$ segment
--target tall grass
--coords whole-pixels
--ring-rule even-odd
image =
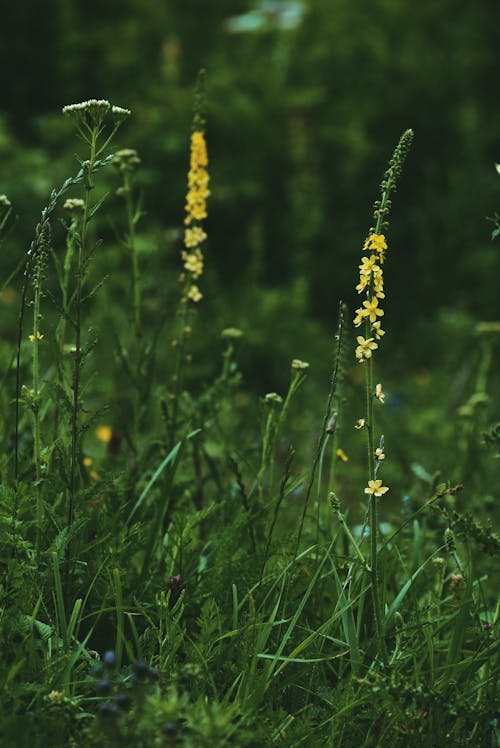
[[[235,327],[195,334],[204,314],[204,265],[211,260],[206,225],[210,195],[206,126],[198,101],[191,137],[184,232],[177,266],[172,266],[170,321],[146,304],[151,287],[138,228],[144,213],[136,179],[142,164],[133,148],[112,149],[117,131],[130,113],[101,99],[64,108],[84,146],[78,172],[49,196],[26,259],[21,285],[17,351],[10,353],[14,371],[3,388],[3,433],[12,433],[13,451],[2,463],[1,527],[2,744],[39,746],[388,745],[495,745],[499,607],[492,581],[499,540],[480,515],[463,512],[461,485],[411,466],[422,477],[412,500],[398,501],[410,476],[391,468],[391,441],[377,426],[378,417],[389,431],[391,413],[377,371],[382,335],[380,301],[385,298],[382,264],[391,255],[385,233],[391,197],[411,143],[411,130],[403,134],[389,163],[361,261],[358,291],[367,295],[354,320],[365,332],[357,340],[355,368],[350,366],[350,334],[346,304],[340,303],[334,343],[324,340],[324,356],[331,358],[330,384],[324,382],[324,411],[304,410],[314,364],[290,356],[289,390],[264,394],[257,409],[245,406],[244,380],[237,361],[243,332]],[[108,248],[99,238],[111,198],[99,188],[99,180],[116,190],[124,210],[114,231],[126,254],[128,303],[121,328],[113,330],[120,393],[109,411],[96,375],[104,359],[97,328],[113,324],[108,313],[119,281],[92,275]],[[484,431],[487,444],[498,445],[497,435],[475,411],[479,400],[486,407],[495,331],[479,330],[481,345],[466,432],[456,447],[466,479],[474,477],[467,501],[476,507],[490,477],[489,456],[474,451]],[[318,431],[309,448],[293,436],[302,420]],[[0,238],[13,209],[4,195],[0,201]],[[213,366],[211,379],[191,365],[205,355]],[[366,478],[357,446],[366,437]],[[390,487],[382,485],[382,468],[393,478]],[[355,430],[350,414],[362,414]]]

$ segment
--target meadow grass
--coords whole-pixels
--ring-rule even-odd
[[[500,542],[479,512],[463,512],[462,486],[411,464],[420,481],[412,499],[400,501],[402,478],[386,487],[380,475],[390,469],[391,443],[378,424],[391,431],[384,391],[376,373],[383,335],[384,262],[392,259],[387,237],[389,208],[413,135],[405,131],[389,163],[364,246],[357,291],[366,296],[353,321],[364,333],[353,347],[350,313],[340,301],[334,344],[324,341],[324,356],[332,359],[330,383],[324,384],[324,410],[306,417],[318,433],[310,449],[293,443],[296,404],[306,402],[311,363],[291,357],[288,391],[263,395],[257,412],[238,408],[244,386],[237,359],[242,330],[204,331],[212,343],[204,348],[194,333],[202,321],[210,178],[204,119],[198,99],[192,130],[183,238],[177,266],[170,267],[171,319],[148,307],[147,277],[138,228],[144,214],[135,179],[142,162],[133,148],[112,149],[118,130],[131,113],[104,100],[93,100],[63,108],[83,145],[78,171],[49,196],[23,264],[20,286],[17,344],[6,358],[1,391],[4,450],[1,461],[1,743],[6,746],[421,746],[496,746],[499,608],[493,579]],[[487,424],[488,385],[497,325],[476,330],[481,349],[461,440],[455,446],[470,507],[479,507],[492,477],[499,428]],[[99,330],[112,324],[113,278],[96,277],[93,270],[107,253],[98,233],[104,229],[110,179],[125,211],[114,230],[126,258],[128,299],[120,326],[113,326],[115,373],[118,406],[108,409],[97,374],[101,359]],[[9,198],[0,196],[0,237],[14,229]],[[196,375],[196,356],[221,357],[214,376]],[[366,444],[366,468],[346,454],[348,441]]]

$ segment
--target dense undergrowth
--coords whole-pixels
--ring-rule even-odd
[[[497,323],[480,323],[465,336],[442,320],[443,358],[400,378],[401,358],[383,363],[385,339],[383,268],[392,260],[387,231],[390,203],[413,133],[404,132],[386,171],[362,256],[358,290],[365,300],[354,314],[338,301],[337,329],[314,344],[321,361],[281,357],[280,334],[294,346],[294,324],[300,324],[300,295],[273,312],[274,355],[289,374],[289,389],[255,398],[238,364],[248,337],[274,297],[242,288],[238,295],[246,300],[248,329],[215,325],[229,316],[227,310],[203,319],[204,295],[217,287],[210,275],[206,227],[209,181],[204,122],[198,100],[193,126],[184,229],[168,243],[162,276],[148,270],[152,248],[140,238],[145,212],[134,179],[141,160],[132,148],[113,149],[114,137],[130,113],[99,99],[64,108],[84,144],[77,173],[51,194],[19,272],[4,282],[2,297],[18,332],[2,343],[1,424],[1,635],[1,745],[276,746],[494,746],[497,734],[498,608],[494,577],[499,542],[489,522],[495,503],[500,436],[494,408]],[[0,230],[15,235],[15,209],[4,195],[0,203]],[[408,319],[418,307],[418,296],[408,300]],[[421,342],[415,337],[405,344],[415,350]]]

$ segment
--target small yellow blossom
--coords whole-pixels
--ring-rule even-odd
[[[379,479],[375,480],[368,480],[368,487],[364,489],[364,493],[378,497],[384,495],[390,488],[382,486],[382,480]]]
[[[357,309],[356,312],[356,316],[353,321],[355,326],[358,327],[362,324],[364,316],[366,316],[363,314],[364,310],[362,309]]]
[[[384,235],[380,235],[374,233],[369,236],[366,240],[363,248],[364,250],[373,251],[377,252],[379,256],[379,260],[382,264],[384,260],[384,253],[388,248]]]
[[[366,339],[362,336],[357,336],[358,345],[356,349],[356,358],[362,362],[372,356],[372,352],[378,348],[378,344],[374,342],[373,338]]]
[[[201,300],[203,296],[198,287],[198,286],[192,284],[188,292],[188,299],[196,303],[200,301]]]
[[[107,426],[99,426],[96,431],[96,435],[98,440],[106,444],[110,443],[112,436],[112,431],[111,427]]]
[[[375,458],[379,461],[383,461],[385,458],[385,454],[382,448],[381,447],[377,447],[374,454],[375,454]]]
[[[361,418],[360,418],[355,425],[356,430],[357,429],[361,429],[365,427],[366,423],[365,419]]]
[[[377,321],[372,324],[372,331],[374,332],[375,336],[376,339],[380,339],[384,334],[385,336],[385,332],[381,327],[381,321]]]
[[[100,480],[100,477],[98,473],[94,469],[89,472],[90,476],[93,480],[98,481]]]
[[[367,300],[362,303],[365,308],[363,312],[363,316],[368,317],[371,323],[376,321],[377,316],[384,316],[384,311],[378,307],[378,300],[375,296],[371,300]]]
[[[382,385],[379,383],[377,385],[376,383],[375,393],[375,397],[382,403],[386,402],[385,401],[385,395],[382,389]]]
[[[85,456],[83,459],[83,464],[85,467],[89,467],[92,466],[93,462],[92,458],[88,456]]]
[[[370,277],[369,275],[360,274],[360,280],[357,286],[356,285],[356,290],[360,293],[369,285]]]
[[[340,448],[339,447],[336,451],[336,455],[338,459],[339,459],[343,462],[347,462],[349,459],[345,452]]]
[[[194,226],[193,228],[189,228],[185,230],[184,239],[184,246],[187,248],[192,248],[196,247],[202,243],[207,237],[207,235],[202,228],[198,226]]]
[[[184,267],[187,271],[191,273],[192,277],[195,279],[201,276],[203,272],[203,256],[200,249],[196,249],[193,253],[189,253],[185,252],[182,253],[182,258],[184,261]]]
[[[372,272],[376,272],[377,264],[376,266],[377,259],[376,255],[371,255],[369,258],[363,257],[359,266],[360,271],[360,275],[367,275],[369,276]]]
[[[45,336],[38,331],[36,337],[37,340],[42,340],[44,337]],[[33,343],[35,340],[35,336],[32,334],[30,334],[29,337],[29,341]]]

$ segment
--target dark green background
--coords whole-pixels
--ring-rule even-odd
[[[140,178],[147,213],[141,228],[159,250],[182,225],[189,131],[196,74],[201,66],[207,69],[206,102],[212,195],[209,207],[205,309],[224,324],[268,324],[273,315],[285,328],[287,309],[333,328],[339,297],[355,308],[356,265],[384,167],[401,132],[408,127],[415,129],[415,142],[393,204],[386,272],[386,325],[392,332],[390,346],[404,346],[409,327],[420,339],[409,353],[424,363],[432,352],[432,330],[437,318],[457,316],[470,322],[498,317],[499,247],[486,220],[500,205],[500,178],[493,166],[500,158],[498,83],[500,76],[500,9],[497,1],[424,0],[416,4],[399,0],[320,0],[305,2],[303,22],[293,31],[284,31],[271,19],[257,31],[235,34],[227,31],[226,19],[252,10],[252,2],[138,0],[29,0],[2,4],[0,68],[3,72],[0,102],[0,192],[8,193],[20,218],[3,251],[6,274],[18,263],[48,191],[74,169],[75,143],[67,121],[59,114],[62,105],[99,96],[134,110],[132,119],[120,133],[118,145],[138,148],[143,162]],[[175,270],[175,254],[166,259],[148,249],[143,258],[144,275]]]

